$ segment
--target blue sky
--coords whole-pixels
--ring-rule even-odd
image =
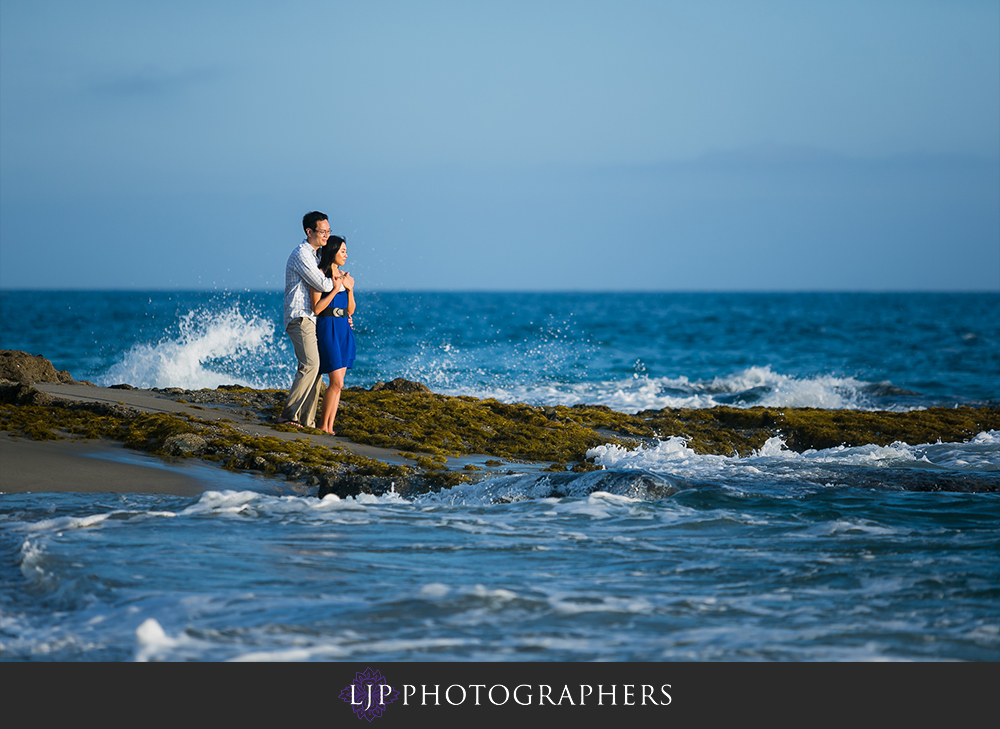
[[[280,289],[287,252],[301,239],[301,215],[320,208],[349,239],[350,267],[360,286],[389,290],[1000,290],[1000,2],[979,2],[475,2],[65,2],[4,0],[0,7],[0,288]]]

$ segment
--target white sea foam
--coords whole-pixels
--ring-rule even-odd
[[[149,618],[144,621],[136,630],[137,647],[136,662],[145,662],[155,656],[175,647],[178,643],[177,639],[170,638],[165,632],[162,627],[155,619]]]
[[[210,513],[215,514],[239,514],[247,510],[252,503],[260,499],[261,495],[255,492],[245,491],[230,491],[206,491],[197,502],[183,510],[182,515],[193,515]]]
[[[913,466],[961,471],[1000,471],[1000,431],[982,432],[966,443],[909,444],[897,442],[887,446],[868,445],[855,447],[842,446],[799,453],[787,449],[780,437],[771,438],[757,451],[747,457],[698,454],[688,447],[685,438],[671,437],[652,445],[629,449],[614,445],[600,445],[588,451],[587,456],[608,469],[635,469],[691,479],[707,478],[715,480],[729,476],[758,478],[763,474],[772,477],[796,479],[809,476],[818,468],[834,466],[861,466],[868,467]]]
[[[501,588],[490,589],[481,584],[476,584],[472,589],[471,594],[476,597],[490,601],[499,601],[504,602],[516,599],[517,594],[509,590]]]
[[[768,366],[754,366],[729,375],[705,380],[691,380],[687,377],[653,377],[637,374],[630,378],[589,382],[547,382],[534,380],[520,384],[488,385],[465,385],[452,378],[437,385],[447,394],[494,398],[503,402],[523,402],[536,405],[559,405],[570,406],[578,404],[604,405],[621,412],[630,413],[667,408],[709,408],[722,405],[741,407],[810,407],[828,409],[875,409],[868,392],[873,387],[891,387],[891,383],[869,383],[850,377],[827,375],[800,378],[775,372]]]
[[[67,531],[77,529],[93,527],[108,519],[116,511],[110,513],[90,515],[85,517],[59,517],[52,519],[42,520],[34,523],[24,524],[23,530],[34,532],[52,532]]]
[[[582,509],[589,510],[594,514],[605,514],[611,509],[619,509],[640,501],[665,497],[674,491],[674,485],[667,479],[647,473],[632,470],[614,471],[605,470],[581,474],[533,472],[499,475],[474,483],[460,484],[440,492],[421,495],[414,502],[424,505],[468,505],[506,503],[530,500],[562,499],[566,497],[584,499]]]
[[[146,343],[134,345],[98,380],[98,384],[109,385],[125,382],[141,388],[162,387],[179,387],[187,389],[213,388],[223,384],[238,384],[257,388],[274,387],[273,376],[268,375],[266,366],[273,357],[269,353],[274,344],[274,323],[268,319],[246,315],[237,309],[198,309],[181,317],[178,333],[172,337],[166,337],[153,344]]]
[[[37,585],[45,585],[55,582],[54,578],[46,567],[47,557],[45,550],[38,542],[27,540],[20,547],[20,571],[26,580]]]
[[[244,490],[205,491],[197,501],[180,512],[181,516],[210,514],[216,516],[256,516],[264,514],[280,516],[295,514],[313,514],[325,519],[329,515],[335,516],[355,514],[363,517],[370,507],[410,503],[394,492],[379,497],[367,494],[342,499],[330,493],[321,500],[296,496],[279,496]],[[356,516],[350,523],[358,523]]]
[[[598,612],[611,613],[623,613],[646,614],[651,613],[654,609],[654,605],[648,600],[642,597],[634,598],[623,598],[605,595],[570,595],[562,594],[550,597],[550,605],[558,613],[573,615]]]
[[[419,596],[426,599],[438,599],[447,596],[451,589],[450,587],[442,583],[436,582],[434,583],[429,583],[421,587],[418,593]]]
[[[312,646],[299,648],[283,649],[271,651],[258,651],[243,654],[231,659],[231,662],[300,662],[320,659],[325,660],[335,660],[344,658],[350,655],[350,651],[346,650],[338,645],[327,642]]]
[[[974,439],[962,444],[932,444],[924,446],[920,458],[932,463],[953,469],[976,471],[1000,471],[1000,431],[986,431],[978,434]]]
[[[0,656],[4,656],[5,660],[17,660],[12,656],[22,656],[32,660],[42,657],[47,659],[56,656],[62,656],[68,653],[83,655],[104,647],[103,642],[88,640],[86,636],[66,632],[60,621],[47,620],[38,622],[32,619],[30,613],[15,613],[8,608],[0,612]]]
[[[569,514],[587,516],[596,519],[609,518],[620,509],[639,502],[639,500],[625,496],[599,491],[590,494],[585,500],[571,500],[553,506],[553,511],[557,514]]]
[[[888,536],[909,533],[908,529],[898,529],[887,527],[872,523],[866,520],[845,520],[841,519],[815,525],[804,531],[801,536],[809,538],[816,536],[863,535]]]
[[[210,641],[193,637],[187,633],[182,631],[175,637],[170,636],[155,618],[146,618],[135,631],[136,639],[135,662],[141,662],[171,660],[200,660],[216,646]]]
[[[389,364],[403,377],[423,382],[438,392],[538,405],[565,405],[586,404],[605,405],[621,412],[633,413],[648,409],[677,408],[708,408],[720,405],[784,407],[812,407],[828,409],[908,409],[912,406],[874,401],[880,393],[911,394],[886,382],[867,382],[854,377],[825,374],[798,377],[774,371],[770,365],[753,366],[721,376],[693,380],[686,376],[650,376],[640,360],[631,376],[615,379],[579,380],[589,360],[606,356],[600,347],[583,342],[571,346],[559,339],[528,346],[519,342],[485,343],[466,352],[450,343],[424,343],[417,353]],[[524,368],[510,369],[496,366],[507,360],[527,363]],[[394,360],[393,351],[380,352],[383,361]]]

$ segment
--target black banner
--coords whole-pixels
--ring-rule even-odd
[[[552,722],[606,720],[646,726],[713,721],[766,721],[783,725],[814,720],[864,722],[893,721],[948,722],[993,714],[996,664],[948,663],[800,663],[409,663],[361,662],[290,664],[3,664],[0,671],[9,705],[19,704],[40,718],[79,719],[98,704],[109,710],[184,722],[273,721],[279,723],[304,720],[343,727],[393,727],[416,722],[468,727],[484,721],[510,721],[512,729],[552,726]]]

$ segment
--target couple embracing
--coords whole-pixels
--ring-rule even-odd
[[[347,259],[346,238],[331,234],[328,217],[323,213],[316,211],[305,214],[302,224],[307,238],[291,252],[286,265],[284,299],[284,322],[286,331],[291,338],[298,363],[298,367],[286,404],[278,422],[314,428],[323,374],[329,374],[329,385],[323,399],[320,429],[332,435],[347,368],[352,368],[356,353],[352,317],[355,309],[354,278],[346,271],[341,270]]]

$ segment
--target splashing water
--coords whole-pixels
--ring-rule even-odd
[[[287,357],[274,358],[274,350],[284,344],[275,342],[273,321],[254,316],[246,316],[238,308],[220,312],[202,308],[191,311],[181,317],[177,336],[164,338],[154,344],[136,344],[98,380],[98,384],[107,385],[125,382],[141,388],[162,387],[179,387],[187,389],[214,388],[222,384],[235,384],[260,388],[275,386],[274,368],[287,368]]]
[[[921,479],[921,472],[949,473],[974,480],[994,482],[1000,470],[1000,431],[984,431],[966,443],[928,443],[913,445],[897,442],[887,446],[867,445],[854,447],[843,446],[800,453],[788,449],[780,437],[772,437],[758,450],[746,457],[699,454],[689,447],[685,438],[673,436],[650,445],[628,448],[613,444],[597,446],[586,454],[606,469],[646,471],[670,478],[682,478],[691,482],[719,484],[741,490],[767,491],[778,485],[783,489],[836,484],[902,488]]]
[[[666,408],[709,408],[722,405],[741,407],[808,407],[834,409],[913,409],[907,405],[889,406],[874,403],[870,397],[873,384],[850,377],[823,375],[811,377],[796,377],[773,372],[770,366],[758,366],[706,380],[692,380],[687,377],[656,377],[640,374],[628,378],[579,382],[540,381],[510,382],[503,385],[473,387],[444,385],[440,390],[448,394],[461,395],[469,394],[481,398],[492,397],[505,402],[523,402],[539,405],[571,405],[580,404],[605,405],[617,411],[633,414],[643,410],[656,410]]]

